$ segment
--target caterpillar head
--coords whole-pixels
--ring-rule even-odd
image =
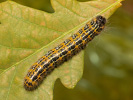
[[[106,18],[100,15],[96,17],[96,23],[98,26],[96,30],[97,32],[96,33],[97,35],[101,33],[100,32],[104,29],[106,22]]]
[[[106,22],[106,18],[100,15],[95,18],[90,22],[93,28],[93,30],[95,33],[95,35],[101,34],[99,33],[104,29]]]

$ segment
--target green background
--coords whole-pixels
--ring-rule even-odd
[[[133,19],[133,1],[131,0],[126,0],[122,3],[122,7],[117,10],[108,20],[108,22],[104,32],[90,43],[88,45],[86,49],[85,50],[85,63],[83,76],[81,80],[80,80],[75,88],[71,90],[64,87],[58,79],[56,82],[54,88],[54,100],[133,100]],[[13,0],[16,1],[16,2],[26,6],[52,13],[54,12],[49,0]],[[4,1],[5,0],[0,0],[0,2]],[[81,0],[84,1],[88,1],[86,0]]]

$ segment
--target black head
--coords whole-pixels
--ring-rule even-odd
[[[105,25],[106,23],[106,18],[100,15],[96,17],[97,24],[101,27]]]

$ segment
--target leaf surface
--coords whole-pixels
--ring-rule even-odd
[[[18,100],[18,98],[21,100],[53,100],[53,89],[55,81],[59,78],[64,86],[68,88],[73,88],[82,76],[84,63],[84,50],[70,60],[62,65],[58,68],[53,71],[42,83],[37,90],[31,92],[27,91],[23,88],[23,81],[28,69],[34,62],[48,51],[62,42],[74,33],[80,28],[84,26],[86,22],[90,20],[98,15],[102,15],[108,18],[121,4],[121,0],[101,0],[85,2],[80,2],[73,0],[51,0],[52,6],[56,12],[52,13],[48,13],[31,8],[21,5],[11,1],[7,1],[0,4],[0,61],[0,80],[1,78],[0,87],[0,96],[2,100]]]

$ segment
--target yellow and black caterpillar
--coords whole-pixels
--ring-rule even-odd
[[[63,63],[68,60],[80,51],[85,48],[87,43],[90,41],[96,36],[104,29],[106,21],[106,18],[100,15],[98,16],[87,23],[86,24],[86,25],[77,32],[67,39],[62,43],[53,49],[49,51],[36,62],[32,65],[24,79],[24,85],[25,89],[31,91],[37,88],[39,84],[43,81],[44,78],[56,68]]]

